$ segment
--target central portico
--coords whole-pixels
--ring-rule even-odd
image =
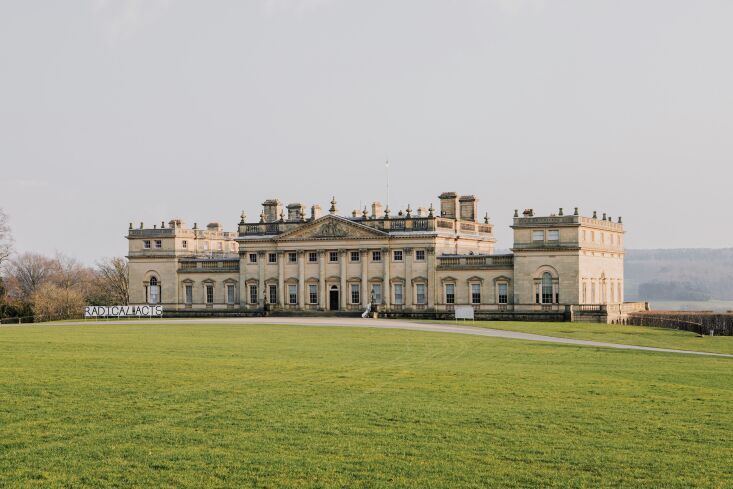
[[[422,208],[414,212],[410,209],[394,218],[377,203],[373,203],[371,215],[364,209],[360,216],[355,210],[352,218],[338,217],[334,198],[328,215],[320,216],[320,207],[311,208],[311,218],[306,220],[301,203],[287,205],[287,220],[278,199],[264,201],[259,223],[247,223],[243,214],[236,240],[239,246],[242,300],[245,308],[258,309],[267,304],[285,310],[354,311],[365,309],[369,303],[382,305],[391,310],[432,309],[435,303],[435,259],[436,249],[443,253],[456,253],[463,247],[491,254],[494,242],[489,224],[479,226],[473,223],[470,230],[465,226],[464,232],[451,221],[449,226],[439,227],[431,206],[427,212]],[[471,212],[471,221],[476,215]]]

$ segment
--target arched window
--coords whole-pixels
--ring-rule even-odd
[[[157,277],[152,277],[149,282],[148,296],[148,302],[151,304],[158,304],[160,301],[160,289],[158,283]]]
[[[553,302],[553,283],[552,276],[549,272],[545,272],[542,276],[541,289],[542,287],[542,304],[548,304]]]

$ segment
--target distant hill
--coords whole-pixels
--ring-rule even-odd
[[[627,249],[625,257],[625,292],[627,300],[691,301],[708,300],[733,300],[733,248],[717,249],[695,248],[697,249],[659,249],[647,250]]]

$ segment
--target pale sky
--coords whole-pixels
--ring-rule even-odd
[[[386,201],[384,161],[390,158],[391,209],[433,204],[442,190],[478,195],[481,214],[490,213],[500,248],[510,248],[512,210],[532,207],[539,215],[579,206],[586,216],[596,210],[625,218],[627,248],[733,247],[733,228],[730,224],[733,174],[733,1],[375,0],[289,0],[211,1],[145,0],[47,1],[0,0],[0,205],[9,213],[18,251],[63,252],[87,261],[125,253],[128,222],[152,224],[178,216],[190,225],[218,220],[233,231],[242,209],[255,221],[265,198],[327,206],[333,194],[343,214],[374,200]]]

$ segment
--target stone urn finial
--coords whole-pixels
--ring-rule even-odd
[[[331,206],[329,210],[330,215],[331,214],[335,214],[337,212],[335,196],[333,196],[331,202]]]

